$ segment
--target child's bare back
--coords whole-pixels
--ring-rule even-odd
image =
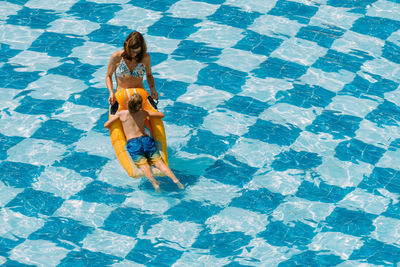
[[[130,114],[128,110],[122,110],[124,111],[120,111],[115,115],[119,116],[120,119],[122,123],[124,132],[127,140],[134,138],[139,137],[145,134],[145,121],[147,117],[149,115],[147,111],[141,110],[138,111],[133,114]]]

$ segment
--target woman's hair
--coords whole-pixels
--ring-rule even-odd
[[[137,112],[142,108],[142,98],[140,94],[135,94],[131,96],[130,96],[128,100],[128,110],[131,115],[132,115]]]
[[[132,56],[130,48],[130,46],[134,46],[138,45],[141,49],[139,53],[136,55],[135,59],[137,62],[141,62],[143,58],[147,51],[147,47],[146,43],[142,34],[136,31],[129,33],[124,43],[124,50],[121,56],[125,59],[132,60]]]

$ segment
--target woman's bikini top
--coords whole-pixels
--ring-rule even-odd
[[[138,63],[131,73],[130,71],[123,58],[121,62],[119,65],[116,70],[116,75],[119,77],[132,77],[143,78],[145,74],[145,67],[143,63]]]

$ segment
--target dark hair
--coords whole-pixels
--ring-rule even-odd
[[[131,115],[132,115],[137,112],[142,108],[142,102],[143,100],[140,94],[135,94],[131,96],[130,96],[128,100],[128,110]]]
[[[132,60],[132,55],[130,50],[130,46],[134,46],[137,45],[141,47],[141,51],[136,55],[135,59],[137,62],[141,62],[143,58],[147,51],[147,47],[146,43],[142,34],[136,31],[129,33],[124,43],[124,50],[122,54],[123,59]]]

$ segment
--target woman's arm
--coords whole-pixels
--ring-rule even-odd
[[[150,117],[159,118],[163,118],[165,117],[164,113],[160,112],[158,112],[146,111],[148,116]]]
[[[116,69],[117,63],[118,63],[120,59],[119,52],[114,52],[116,53],[113,53],[109,61],[108,66],[106,77],[106,85],[109,91],[110,96],[109,97],[108,102],[109,100],[110,105],[114,104],[115,100],[113,85],[112,76]]]
[[[152,98],[156,100],[158,100],[158,94],[155,88],[154,78],[152,74],[151,67],[151,59],[149,54],[147,53],[145,57],[143,58],[143,62],[145,66],[146,72],[146,80],[149,86]]]

